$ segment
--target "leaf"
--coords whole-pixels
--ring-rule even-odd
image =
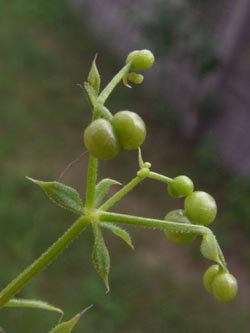
[[[43,301],[38,300],[22,299],[21,298],[19,299],[14,298],[10,300],[3,306],[8,307],[24,307],[28,308],[41,309],[49,311],[57,312],[63,314],[63,310],[48,303]]]
[[[99,72],[96,65],[96,61],[97,55],[96,55],[92,63],[92,64],[88,77],[88,82],[90,85],[94,90],[96,94],[97,96],[100,90],[100,86],[101,80]]]
[[[108,276],[110,268],[110,259],[109,252],[104,241],[103,236],[101,230],[97,225],[93,225],[94,237],[95,237],[92,255],[92,261],[95,268],[97,272],[103,280],[106,287],[107,293],[110,290]]]
[[[96,185],[95,194],[95,207],[98,207],[101,203],[101,202],[104,197],[108,192],[111,186],[114,185],[122,185],[121,183],[115,180],[107,178],[106,178],[102,180]]]
[[[90,306],[79,313],[75,316],[69,320],[59,324],[55,327],[48,333],[71,333],[73,329],[79,320],[86,312],[86,311],[92,307],[92,305]]]
[[[90,101],[93,106],[95,106],[97,98],[97,95],[94,89],[88,82],[84,82],[84,86],[85,90],[86,91]]]
[[[52,201],[60,206],[73,212],[80,215],[83,213],[83,204],[79,194],[75,189],[66,185],[62,183],[53,181],[54,182],[48,182],[36,180],[29,177],[27,177],[28,179],[41,187]]]
[[[105,228],[111,230],[115,235],[119,237],[123,240],[133,249],[134,249],[131,238],[128,232],[125,230],[111,223],[100,222],[100,225]]]
[[[214,261],[222,265],[219,255],[218,250],[217,241],[214,235],[210,232],[211,233],[204,234],[203,237],[201,245],[201,251],[202,255],[206,258]]]

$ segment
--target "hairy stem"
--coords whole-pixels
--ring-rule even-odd
[[[96,181],[97,177],[98,165],[98,161],[94,156],[90,154],[89,156],[88,167],[87,182],[86,195],[85,208],[89,209],[94,208],[95,192]]]
[[[108,210],[111,207],[116,203],[119,201],[129,192],[144,179],[147,177],[140,177],[138,176],[133,179],[120,190],[117,192],[110,198],[104,203],[99,207],[99,210],[104,211]]]
[[[128,215],[101,211],[99,217],[100,221],[121,223],[131,225],[152,228],[156,228],[164,230],[165,229],[170,231],[174,231],[186,233],[192,233],[202,235],[206,234],[212,231],[206,227],[198,225],[185,224],[162,220],[142,217]]]
[[[217,246],[219,257],[224,267],[225,271],[228,271],[226,267],[227,267],[227,264],[225,258],[218,242],[217,241]]]
[[[170,178],[154,172],[149,171],[151,172],[149,173],[148,178],[149,178],[160,181],[164,183],[169,184],[172,182],[172,179]]]
[[[90,223],[89,218],[85,217],[81,217],[45,252],[19,275],[3,289],[0,293],[0,308],[5,304],[33,278],[37,274],[50,263],[51,263],[56,256],[65,248],[70,244],[72,240],[78,236],[86,227]]]

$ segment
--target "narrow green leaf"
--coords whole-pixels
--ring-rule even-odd
[[[101,222],[100,223],[101,227],[103,227],[112,231],[115,235],[119,237],[133,249],[134,249],[131,238],[128,232],[125,230],[111,223]]]
[[[92,307],[92,305],[90,306],[79,313],[75,316],[69,320],[59,324],[50,331],[49,333],[71,333],[73,329],[78,322],[79,320],[83,315],[86,311]]]
[[[96,55],[92,63],[92,64],[88,77],[88,82],[92,88],[93,88],[97,95],[99,95],[98,94],[100,90],[100,86],[101,80],[99,72],[96,65],[96,61],[97,55]]]
[[[97,95],[95,91],[91,85],[87,82],[84,82],[84,86],[85,90],[86,91],[90,101],[93,106],[95,106],[97,99]]]
[[[50,199],[55,203],[64,208],[74,212],[75,213],[81,215],[83,212],[83,204],[79,194],[75,189],[66,185],[65,184],[53,181],[54,182],[48,182],[36,180],[29,177],[26,177],[30,180],[42,188]]]
[[[107,290],[107,293],[109,290],[109,281],[108,276],[110,268],[110,259],[109,252],[104,241],[103,236],[101,230],[98,225],[93,225],[94,237],[94,243],[92,255],[92,261],[95,268],[97,272],[103,280]]]
[[[101,204],[102,200],[106,194],[107,194],[109,190],[112,185],[122,185],[121,183],[115,180],[107,178],[106,178],[102,180],[96,185],[95,194],[95,207],[97,207]]]
[[[217,241],[215,237],[212,233],[207,233],[209,234],[204,234],[203,237],[201,244],[201,251],[202,255],[206,258],[214,261],[222,265],[219,255],[218,250]]]
[[[61,314],[63,314],[63,310],[48,303],[43,301],[38,300],[22,299],[17,299],[15,298],[10,300],[3,306],[8,307],[24,307],[37,309],[41,309],[49,311],[57,312]]]

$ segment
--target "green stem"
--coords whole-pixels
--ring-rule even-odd
[[[92,120],[93,121],[99,118],[99,112],[97,110],[96,105],[93,109],[93,113]]]
[[[97,209],[101,211],[105,211],[107,210],[120,200],[137,185],[144,179],[147,177],[142,177],[138,176],[133,179],[120,190],[117,192],[110,198]]]
[[[86,195],[85,208],[89,209],[94,208],[95,192],[96,181],[97,177],[98,165],[98,161],[94,156],[90,154],[89,156],[88,167],[87,184]]]
[[[225,258],[218,242],[217,241],[217,246],[219,257],[221,261],[224,266],[225,271],[227,272],[228,271],[227,268],[227,264]]]
[[[148,178],[149,178],[163,182],[167,184],[170,184],[172,181],[172,179],[168,177],[162,175],[154,172],[150,172],[148,176]]]
[[[19,275],[3,289],[0,293],[0,307],[7,303],[16,293],[22,289],[25,284],[29,281],[45,267],[52,262],[55,257],[65,248],[70,244],[72,240],[82,232],[90,222],[87,217],[81,217],[45,252]]]
[[[128,215],[101,211],[99,217],[100,221],[111,222],[121,223],[125,224],[138,226],[152,228],[156,228],[164,230],[165,229],[170,231],[188,233],[193,233],[203,235],[212,231],[206,227],[198,225],[185,224],[162,220],[142,217]]]
[[[107,99],[114,89],[124,77],[129,71],[131,66],[131,63],[129,63],[125,65],[113,78],[103,90],[100,94],[97,100],[97,102],[104,105]]]

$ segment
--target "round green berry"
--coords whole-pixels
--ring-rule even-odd
[[[144,141],[146,137],[146,129],[145,124],[141,117],[137,114],[133,112],[129,111],[120,111],[115,114],[112,119],[112,125],[117,137],[120,144],[123,149],[132,150],[136,149],[141,146]]]
[[[164,232],[169,241],[170,241],[176,244],[188,244],[192,242],[196,237],[196,235],[192,233],[188,233],[178,232],[174,231],[164,230]],[[191,224],[191,223],[188,218],[184,215],[184,213],[182,209],[179,209],[171,211],[170,212],[166,214],[164,220],[172,222],[182,223],[187,224]]]
[[[155,59],[154,56],[151,51],[150,51],[146,49],[142,50],[136,50],[128,54],[126,61],[126,64],[130,62],[131,62],[131,66],[130,69],[133,70],[145,70],[150,68],[153,64]]]
[[[171,196],[175,198],[179,198],[187,196],[193,192],[194,186],[192,181],[189,177],[182,175],[174,178],[170,184],[168,186],[168,192]]]
[[[99,159],[110,159],[114,157],[118,154],[119,150],[119,143],[116,136],[112,126],[110,122],[104,119],[97,119],[90,124],[84,131],[84,142],[86,147],[90,153],[94,156]]]
[[[217,212],[217,206],[215,201],[213,197],[209,194],[205,192],[201,191],[195,191],[186,197],[184,204],[184,208],[185,214],[193,223],[207,226],[208,225],[213,222],[216,216]]]
[[[229,273],[222,273],[217,275],[216,275],[212,283],[212,292],[216,299],[221,302],[226,303],[231,301],[234,300],[237,294],[238,290],[238,286],[237,281],[233,275]]]
[[[203,276],[203,283],[206,289],[209,293],[212,293],[212,283],[216,275],[219,273],[220,269],[219,265],[215,264],[211,266],[206,270],[206,271]]]

